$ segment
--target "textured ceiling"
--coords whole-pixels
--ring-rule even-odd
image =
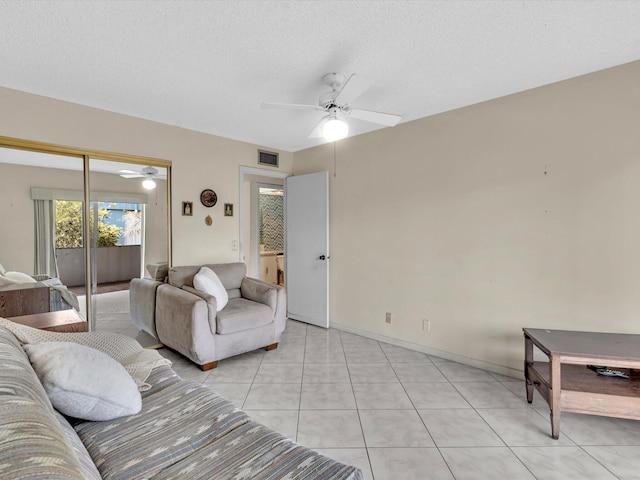
[[[377,82],[354,103],[356,108],[402,114],[404,122],[640,59],[640,1],[296,1],[0,1],[0,85],[11,88],[283,150],[295,151],[323,143],[320,139],[307,139],[323,112],[261,110],[261,102],[314,104],[325,90],[320,77],[329,71],[373,77]],[[350,118],[351,135],[360,134],[380,127]]]

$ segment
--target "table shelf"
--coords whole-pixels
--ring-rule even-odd
[[[561,367],[561,387],[562,391],[570,390],[570,391],[609,395],[640,397],[640,372],[637,376],[633,375],[627,379],[620,377],[609,377],[598,374],[584,365],[577,365],[563,364]],[[547,385],[550,385],[549,372],[549,363],[536,361],[532,365],[533,369],[542,377]]]

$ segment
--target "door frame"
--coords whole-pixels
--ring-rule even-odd
[[[241,166],[239,168],[239,203],[239,222],[238,261],[243,262],[244,264],[243,254],[245,246],[244,245],[244,227],[245,219],[249,218],[250,223],[250,217],[246,217],[251,214],[250,209],[251,205],[245,205],[244,196],[244,189],[245,175],[253,175],[284,180],[286,178],[292,175],[292,173],[269,170],[255,167]],[[258,269],[255,271],[259,272],[259,256],[251,261],[258,261]],[[286,243],[285,245],[285,259],[286,257]],[[247,247],[251,248],[251,244]]]

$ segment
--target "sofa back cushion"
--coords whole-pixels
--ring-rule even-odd
[[[92,478],[89,472],[81,464],[63,428],[54,415],[54,411],[43,388],[29,362],[28,358],[13,334],[0,326],[0,437],[0,478],[42,478],[81,479]]]
[[[76,456],[76,457],[80,464],[85,480],[102,480],[102,478],[86,448],[66,418],[62,414],[57,411],[54,411],[56,418],[62,427],[66,437]]]
[[[230,298],[236,298],[241,296],[240,291],[242,280],[246,275],[246,265],[240,261],[235,263],[217,264],[210,264],[191,266],[177,266],[170,269],[168,275],[168,283],[178,288],[185,286],[194,287],[193,278],[199,271],[202,266],[206,266],[215,272],[227,291]]]

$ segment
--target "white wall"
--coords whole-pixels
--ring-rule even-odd
[[[331,322],[349,329],[387,337],[505,373],[517,374],[523,367],[522,327],[530,327],[640,333],[640,82],[640,61],[619,67],[337,142],[337,177],[330,176]],[[333,147],[327,145],[294,153],[294,175],[324,170],[333,171]],[[422,319],[431,319],[431,333],[422,331]],[[385,311],[393,313],[392,325],[385,324]]]
[[[56,144],[170,160],[173,165],[172,215],[173,221],[173,265],[207,262],[238,261],[238,252],[232,250],[231,240],[239,240],[239,216],[224,217],[223,203],[233,203],[237,209],[239,198],[239,165],[257,167],[257,148],[278,151],[268,146],[258,146],[92,108],[0,87],[0,135]],[[206,208],[199,201],[200,191],[210,187],[217,193],[218,201],[216,207]],[[288,172],[291,168],[292,153],[280,152],[280,168],[272,170]],[[189,217],[181,215],[181,201],[194,201],[194,215]],[[212,215],[213,225],[209,227],[204,223],[207,215]]]

